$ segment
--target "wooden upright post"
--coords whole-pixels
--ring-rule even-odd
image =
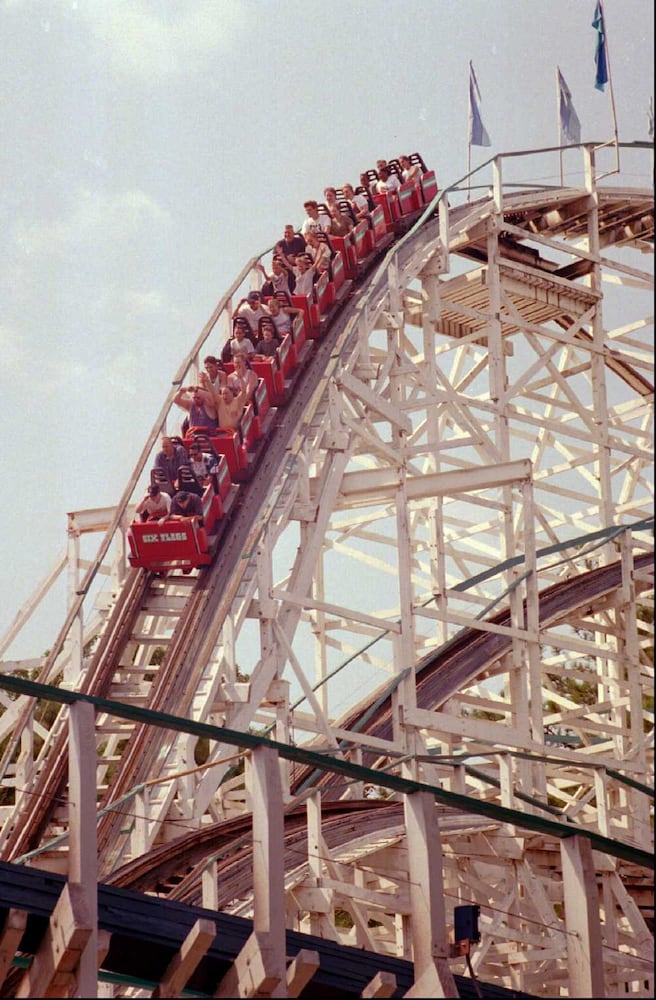
[[[90,921],[91,933],[87,942],[81,953],[75,995],[79,997],[96,996],[98,980],[97,838],[96,765],[95,711],[92,705],[77,700],[70,706],[69,743],[69,881],[74,885],[79,885],[85,911]]]
[[[598,892],[590,842],[587,838],[573,836],[561,841],[561,850],[568,960],[570,996],[603,998],[605,993]]]
[[[405,796],[404,801],[409,866],[413,953],[415,972],[415,983],[407,993],[406,997],[459,997],[458,991],[448,964],[449,951],[446,928],[442,868],[442,853],[439,827],[434,798],[430,793],[416,792]]]
[[[253,820],[253,885],[254,889],[253,932],[245,943],[232,968],[223,978],[214,996],[225,998],[253,996],[264,997],[287,997],[284,880],[284,821],[282,785],[277,752],[267,747],[261,746],[254,749],[247,763]]]

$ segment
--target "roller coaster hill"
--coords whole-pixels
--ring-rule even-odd
[[[68,514],[66,553],[0,639],[0,979],[4,996],[596,997],[653,996],[653,144],[633,143],[610,149],[595,144],[501,154],[442,190],[418,153],[422,181],[377,198],[369,219],[333,245],[332,260],[273,359],[255,361],[258,394],[235,431],[196,438],[218,464],[200,518],[154,526],[134,516],[163,434],[176,434],[182,416],[173,399],[181,386],[197,385],[206,353],[218,354],[231,335],[233,306],[255,285],[268,250],[246,263],[184,358],[117,505]],[[64,580],[66,595],[60,630],[43,658],[11,660],[12,645]]]

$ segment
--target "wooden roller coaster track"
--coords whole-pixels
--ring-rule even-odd
[[[380,773],[393,774],[518,812],[516,827],[458,808],[438,805],[449,921],[456,901],[488,906],[478,973],[543,994],[552,985],[570,989],[559,844],[534,824],[544,815],[622,844],[624,850],[595,873],[604,925],[604,960],[617,990],[654,979],[647,955],[653,910],[652,877],[626,858],[651,849],[653,722],[647,703],[653,646],[653,482],[649,472],[654,365],[643,336],[651,321],[622,317],[610,336],[602,317],[602,273],[643,293],[654,285],[634,256],[653,252],[653,190],[596,185],[587,147],[585,180],[581,187],[505,189],[498,158],[488,196],[463,203],[457,185],[397,228],[393,245],[363,263],[348,293],[330,314],[256,458],[256,473],[243,485],[223,526],[216,560],[189,575],[119,568],[117,585],[77,677],[66,679],[69,635],[80,617],[89,586],[80,586],[38,681],[71,684],[80,694],[246,733],[254,731]],[[206,904],[207,870],[212,871],[214,909],[250,919],[256,907],[251,814],[232,746],[212,745],[208,760],[196,760],[197,739],[101,711],[96,716],[98,881],[197,907]],[[284,772],[285,819],[282,864],[293,925],[387,955],[412,951],[407,813],[399,794],[385,801],[363,797],[361,784],[329,769],[296,763]],[[0,834],[0,858],[65,872],[68,858],[70,741],[66,706],[40,717],[27,697],[8,707],[12,722],[0,768],[14,798]],[[399,596],[351,607],[328,578],[330,561],[343,552],[370,568],[372,594],[388,568],[375,546],[394,551]],[[380,678],[339,713],[329,710],[331,651],[348,661],[358,658]],[[128,521],[132,493],[171,409],[172,391],[101,545],[94,574]],[[174,378],[174,390],[198,363],[207,338],[227,316],[236,282]],[[243,682],[237,649],[250,620],[259,628],[260,656]],[[292,525],[297,533],[292,569],[284,575],[274,568],[276,545]],[[320,801],[320,864],[309,857],[307,800]],[[319,682],[311,684],[303,641],[293,646],[306,623],[316,639]],[[303,698],[290,705],[286,665],[290,663]],[[510,939],[523,952],[521,975],[505,958]],[[606,378],[621,384],[621,402],[609,405]],[[349,914],[345,930],[334,927],[337,909]],[[521,829],[521,808],[531,817],[531,832]]]

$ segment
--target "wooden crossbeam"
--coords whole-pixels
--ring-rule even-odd
[[[179,995],[186,985],[210,947],[216,935],[216,928],[214,922],[200,917],[194,924],[183,941],[178,952],[171,960],[157,987],[152,994],[153,998],[175,997]]]
[[[0,988],[1,988],[12,965],[13,960],[26,926],[27,918],[27,912],[11,907],[7,913],[6,918],[0,932]]]
[[[297,954],[286,970],[287,997],[291,998],[298,997],[301,992],[310,981],[320,964],[319,955],[315,950],[301,949]]]
[[[371,998],[386,998],[391,997],[396,990],[397,986],[396,976],[389,972],[379,971],[364,988],[361,993],[362,1000],[371,1000]]]

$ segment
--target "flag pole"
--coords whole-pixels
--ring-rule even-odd
[[[602,0],[597,0],[601,14],[603,27],[603,34],[606,58],[606,66],[608,78],[609,90],[613,128],[613,137],[612,144],[614,144],[616,152],[616,165],[614,170],[609,171],[601,176],[608,176],[613,173],[619,173],[620,169],[619,152],[619,140],[617,119],[612,79],[611,66],[608,43],[608,34],[606,28],[605,14]],[[604,143],[596,148],[603,148],[612,143]]]
[[[559,159],[560,171],[560,186],[564,187],[563,158],[563,152],[562,148],[563,144],[563,140],[562,117],[560,111],[561,92],[560,83],[560,70],[558,66],[556,68],[556,82],[557,108],[558,130]]]
[[[471,87],[472,63],[470,59],[469,64],[468,99],[468,122],[467,126],[468,144],[467,167],[468,187],[467,198],[467,202],[470,202],[471,198],[471,127],[471,118],[472,114],[471,101]]]
[[[468,147],[467,168],[468,184],[467,201],[470,202],[471,198],[471,142],[472,141],[468,140]]]

